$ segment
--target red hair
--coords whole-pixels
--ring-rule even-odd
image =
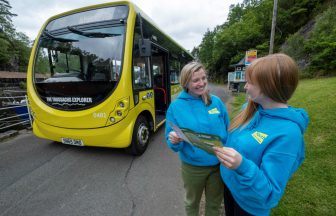
[[[251,65],[247,67],[246,72],[246,77],[254,84],[258,86],[263,94],[269,98],[276,102],[282,103],[286,103],[290,99],[294,92],[298,84],[298,69],[297,65],[294,60],[290,57],[281,53],[266,56],[253,61]],[[248,102],[247,107],[233,119],[229,129],[230,131],[239,127],[247,123],[252,117],[256,111],[258,104],[249,99]]]

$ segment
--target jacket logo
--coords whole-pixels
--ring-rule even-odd
[[[263,144],[261,143],[265,140],[264,139],[268,137],[268,135],[264,133],[256,131],[256,132],[253,133],[252,136],[259,144]]]
[[[218,109],[216,108],[214,108],[210,110],[207,112],[210,114],[219,114],[220,113]]]

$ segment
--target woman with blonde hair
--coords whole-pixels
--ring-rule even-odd
[[[166,140],[169,148],[178,153],[182,163],[181,168],[185,191],[185,207],[187,216],[195,216],[199,214],[199,204],[204,190],[206,202],[205,207],[205,215],[219,215],[223,196],[223,183],[220,176],[219,161],[215,155],[182,140],[172,128],[171,125],[173,124],[181,128],[189,129],[196,132],[214,135],[218,136],[223,144],[226,142],[227,134],[227,128],[229,124],[229,120],[226,108],[220,99],[214,95],[210,95],[207,86],[207,76],[206,71],[203,65],[197,62],[191,62],[183,67],[180,77],[180,83],[183,89],[179,96],[169,106],[166,117]]]
[[[298,84],[298,69],[296,63],[288,56],[284,54],[273,54],[255,60],[246,70],[246,78],[247,82],[245,86],[248,98],[247,105],[238,116],[234,118],[229,129],[229,136],[225,147],[214,149],[221,164],[221,175],[224,182],[224,199],[226,215],[269,215],[272,208],[276,206],[284,193],[287,182],[301,164],[304,158],[304,133],[308,124],[308,114],[302,109],[291,107],[287,103],[293,94]]]

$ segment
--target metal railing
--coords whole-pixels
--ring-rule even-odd
[[[8,90],[4,93],[5,97],[0,97],[0,101],[2,101],[2,104],[0,106],[0,132],[3,132],[12,128],[16,128],[21,127],[19,128],[27,127],[31,126],[33,120],[30,112],[27,95],[19,96],[13,96],[8,94]],[[13,92],[17,93],[17,91],[12,91],[13,94]]]

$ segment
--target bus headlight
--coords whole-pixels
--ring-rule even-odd
[[[116,123],[120,121],[127,116],[129,109],[129,98],[124,98],[116,102],[116,104],[114,108],[110,114],[109,116],[109,120],[106,125],[111,125]]]

